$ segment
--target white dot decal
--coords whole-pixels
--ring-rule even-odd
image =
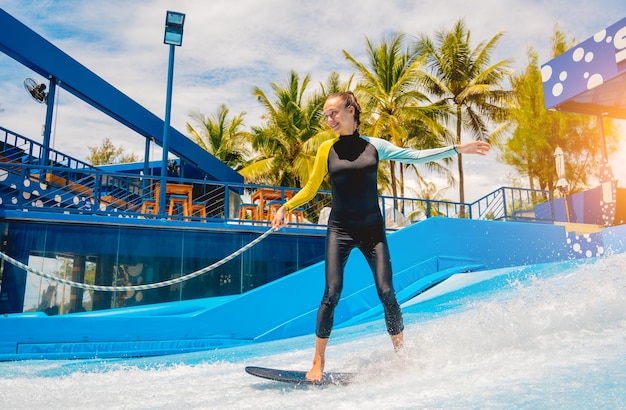
[[[30,180],[26,179],[24,179],[23,184],[24,187],[29,187],[30,185]]]
[[[2,181],[6,180],[8,176],[8,172],[6,170],[2,169],[0,171],[0,181]]]
[[[574,62],[578,62],[582,60],[584,56],[584,49],[581,47],[580,47],[573,51],[572,57]]]
[[[606,29],[596,33],[593,37],[595,42],[600,42],[605,38],[606,34]]]
[[[566,80],[568,75],[567,72],[568,71],[562,71],[559,76],[559,80],[561,81],[565,81]]]
[[[563,91],[563,85],[560,83],[558,83],[554,85],[552,89],[552,94],[557,97],[561,95]]]
[[[603,84],[603,78],[601,74],[593,74],[589,79],[587,83],[587,89],[591,89],[600,85]]]
[[[542,67],[541,71],[542,77],[542,81],[545,82],[549,80],[551,78],[552,74],[552,67],[548,65],[546,65]]]
[[[585,61],[588,63],[592,61],[594,57],[594,53],[592,52],[588,52],[585,56]]]

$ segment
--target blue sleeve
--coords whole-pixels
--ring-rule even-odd
[[[370,143],[378,150],[379,160],[390,160],[410,164],[416,164],[435,161],[457,155],[458,153],[454,146],[445,147],[432,149],[420,150],[408,148],[401,148],[381,138],[367,137],[361,136]]]

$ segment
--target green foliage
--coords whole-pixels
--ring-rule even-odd
[[[530,49],[528,66],[521,73],[513,73],[508,59],[492,63],[492,54],[504,33],[498,33],[488,40],[473,44],[470,31],[461,18],[448,30],[440,30],[432,38],[423,34],[407,45],[405,33],[387,35],[378,44],[366,39],[367,61],[360,62],[344,49],[344,57],[354,69],[354,73],[345,84],[336,72],[331,73],[326,82],[309,91],[310,76],[301,77],[292,70],[285,84],[271,83],[272,95],[268,95],[258,86],[252,91],[264,109],[263,125],[251,127],[251,133],[243,132],[243,114],[228,120],[228,111],[223,104],[212,118],[205,118],[198,113],[192,115],[202,126],[200,133],[188,124],[188,130],[197,143],[242,174],[249,183],[300,187],[308,180],[319,145],[334,135],[322,120],[321,112],[326,96],[335,92],[354,89],[361,104],[361,133],[386,139],[399,146],[424,149],[462,143],[465,138],[488,141],[502,149],[499,160],[513,167],[520,175],[528,178],[530,188],[553,190],[556,179],[553,153],[558,145],[565,151],[567,177],[574,190],[586,188],[591,169],[597,169],[601,144],[595,117],[547,111],[544,106],[542,84],[536,54]],[[397,196],[404,196],[404,173],[410,167],[421,181],[417,168],[388,162],[380,165],[379,186]],[[451,160],[426,164],[428,169],[446,177],[449,187],[457,184],[454,175],[447,167]],[[564,34],[556,29],[552,42],[552,53],[555,57],[571,47]],[[613,123],[605,123],[607,152],[615,151],[619,142]],[[462,156],[458,155],[459,202],[464,202],[464,177]],[[422,194],[427,197],[436,187],[428,186]],[[504,89],[504,80],[510,80],[511,89]],[[358,82],[352,88],[353,76],[357,76]]]
[[[455,120],[454,126],[457,145],[462,142],[462,131],[468,132],[474,140],[489,140],[494,136],[490,131],[493,124],[501,123],[507,120],[507,104],[511,97],[510,91],[504,89],[502,83],[510,72],[508,60],[502,60],[492,65],[491,55],[503,33],[498,33],[486,42],[481,42],[473,48],[471,41],[471,34],[462,19],[457,21],[451,31],[438,31],[432,39],[422,34],[414,44],[414,54],[425,58],[428,75],[422,78],[422,86],[430,94],[440,98],[439,103],[448,105]],[[459,175],[459,200],[464,203],[464,179],[462,157],[459,153],[458,167]]]
[[[275,99],[271,99],[257,86],[253,92],[265,109],[265,124],[261,127],[252,127],[252,145],[258,156],[253,159],[252,163],[240,171],[248,182],[283,186],[300,187],[306,182],[312,170],[317,149],[323,141],[334,136],[321,122],[321,114],[326,96],[325,91],[334,92],[342,88],[337,74],[331,74],[326,85],[322,90],[308,94],[307,89],[310,82],[310,76],[305,76],[301,81],[298,74],[292,71],[285,85],[271,83]]]
[[[88,146],[90,154],[87,158],[88,162],[95,166],[119,163],[129,163],[141,161],[140,157],[133,153],[126,154],[123,146],[116,147],[109,138],[105,138],[99,147],[94,147]]]
[[[251,138],[251,134],[243,130],[245,112],[229,119],[229,110],[225,104],[221,104],[213,115],[207,117],[199,112],[190,113],[191,118],[196,121],[199,131],[194,128],[189,122],[186,124],[192,140],[201,147],[226,164],[235,170],[239,170],[244,167],[247,163],[251,154],[250,142]]]
[[[366,47],[368,58],[368,65],[361,63],[344,50],[344,55],[357,72],[359,79],[356,89],[357,96],[362,105],[362,133],[368,135],[385,139],[400,147],[428,148],[444,145],[445,128],[436,120],[446,117],[447,107],[430,103],[429,98],[419,88],[420,78],[424,76],[422,59],[413,57],[406,48],[403,34],[395,34],[384,39],[377,45],[366,39]],[[400,166],[400,177],[396,176],[396,164],[392,160],[387,164],[389,173],[388,184],[386,173],[380,173],[380,186],[391,188],[392,196],[398,196],[398,186],[401,192],[400,197],[404,192],[404,167]]]

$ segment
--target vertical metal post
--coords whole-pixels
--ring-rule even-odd
[[[144,155],[144,162],[143,173],[144,177],[142,181],[142,195],[146,196],[147,192],[147,188],[149,182],[150,183],[153,181],[147,179],[149,172],[150,151],[151,137],[146,137]]]
[[[171,106],[172,90],[174,63],[175,45],[170,44],[167,87],[164,126],[162,146],[163,151],[162,155],[161,174],[161,181],[159,202],[158,206],[160,215],[165,215],[166,197],[166,184],[168,168],[169,137],[170,129],[170,120]]]
[[[507,207],[506,194],[505,187],[501,188],[500,189],[502,197],[503,208],[504,216],[504,221],[507,221],[512,220],[512,216],[513,215],[509,216]]]
[[[50,79],[48,96],[47,97],[47,107],[45,123],[44,127],[43,140],[43,149],[41,153],[40,161],[40,165],[46,166],[49,165],[49,153],[51,133],[53,117],[54,106],[56,87],[56,80],[53,76]]]

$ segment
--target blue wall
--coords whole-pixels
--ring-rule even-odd
[[[556,221],[589,224],[604,225],[602,209],[602,187],[598,187],[570,195],[565,198],[560,198],[550,202],[539,203],[535,208],[535,214],[538,219],[552,220],[552,210],[554,210],[554,220]],[[614,226],[626,223],[626,189],[622,188],[616,188],[616,195],[615,214],[613,222]],[[567,199],[567,208],[565,201]]]

